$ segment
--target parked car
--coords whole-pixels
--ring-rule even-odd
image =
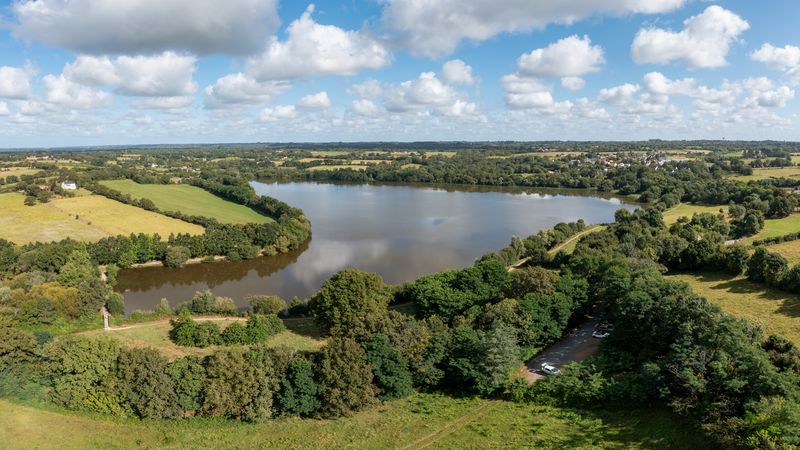
[[[541,370],[544,374],[549,375],[558,375],[560,374],[560,370],[551,364],[546,362],[541,365]]]
[[[606,338],[606,337],[610,336],[610,332],[606,331],[597,330],[592,333],[592,337],[600,339]]]

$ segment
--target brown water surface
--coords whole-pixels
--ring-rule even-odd
[[[352,267],[380,274],[387,283],[402,283],[439,270],[466,266],[487,252],[498,250],[508,244],[512,235],[527,236],[559,223],[584,219],[587,224],[613,221],[614,212],[620,208],[634,209],[636,205],[626,204],[616,198],[576,191],[526,192],[520,189],[434,187],[428,186],[360,185],[309,183],[253,183],[258,194],[272,196],[304,210],[312,225],[313,239],[291,253],[247,261],[189,265],[178,269],[155,267],[125,270],[119,274],[117,289],[124,294],[127,311],[153,309],[161,298],[167,298],[173,306],[190,299],[194,292],[208,288],[220,295],[231,297],[243,307],[246,294],[274,294],[288,300],[295,296],[305,298],[314,293],[330,275],[343,268]]]

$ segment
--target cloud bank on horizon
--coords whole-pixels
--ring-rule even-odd
[[[267,0],[0,0],[0,147],[197,142],[401,140],[501,140],[698,139],[707,138],[800,140],[800,109],[795,98],[800,81],[800,39],[795,31],[800,4],[792,0],[775,0],[766,7],[747,0],[708,1],[690,0],[380,0],[296,2]]]

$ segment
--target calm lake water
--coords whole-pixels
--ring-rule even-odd
[[[518,189],[473,189],[448,187],[377,185],[352,185],[309,183],[253,183],[256,193],[275,197],[303,210],[312,223],[312,239],[292,253],[246,261],[191,265],[178,269],[156,267],[126,270],[120,273],[117,290],[124,292],[127,312],[154,308],[161,298],[167,298],[173,306],[190,299],[195,292],[209,288],[218,295],[232,297],[240,306],[244,306],[243,297],[249,294],[273,294],[288,300],[295,296],[305,298],[313,294],[330,275],[342,269],[351,267],[380,274],[387,283],[402,283],[443,269],[465,267],[487,252],[498,250],[507,245],[514,234],[525,237],[559,222],[570,222],[583,218],[587,224],[613,221],[614,212],[620,208],[636,209],[636,205],[626,204],[615,198],[603,198],[578,192],[560,193],[528,192]]]

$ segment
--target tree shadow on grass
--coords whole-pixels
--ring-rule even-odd
[[[794,318],[800,317],[800,295],[787,292],[774,288],[767,287],[763,284],[752,282],[742,277],[732,277],[726,274],[712,273],[701,273],[695,274],[702,282],[711,283],[718,283],[708,287],[714,290],[723,290],[732,294],[749,295],[762,300],[781,302],[776,312]]]

